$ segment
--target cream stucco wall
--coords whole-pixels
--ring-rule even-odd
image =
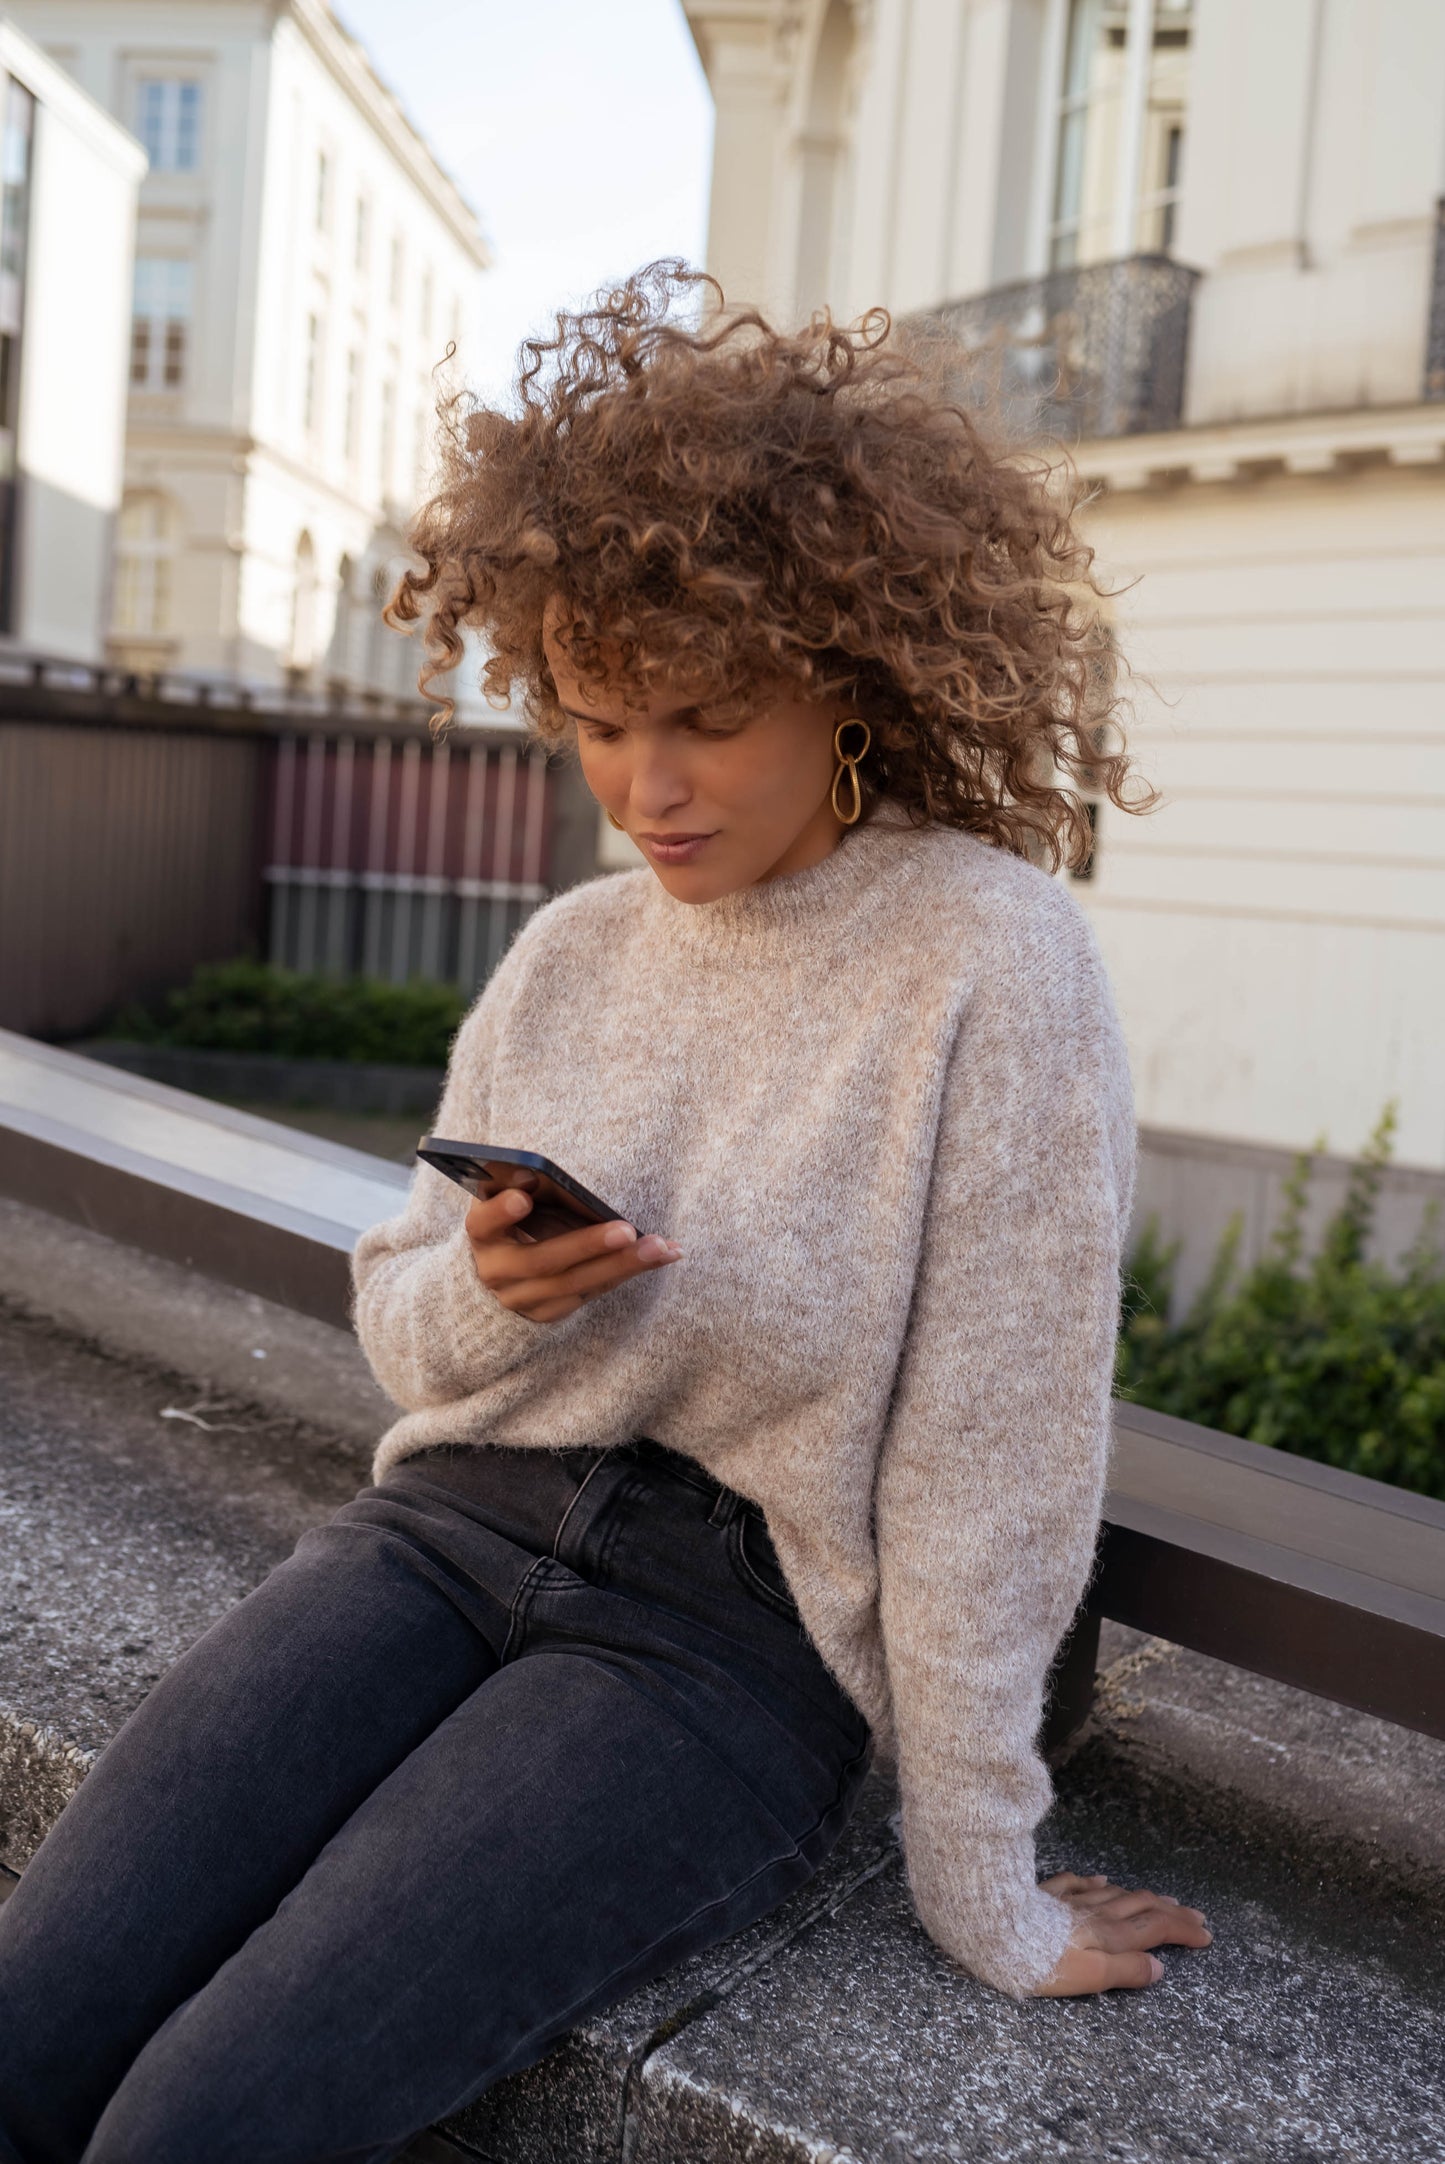
[[[1336,1151],[1357,1150],[1390,1097],[1399,1101],[1402,1161],[1445,1166],[1445,489],[1428,469],[1379,465],[1335,476],[1291,476],[1110,495],[1094,512],[1089,531],[1111,584],[1135,583],[1115,603],[1121,644],[1141,679],[1132,686],[1137,753],[1165,801],[1145,818],[1102,807],[1096,875],[1079,892],[1095,921],[1124,1014],[1143,1121],[1293,1147],[1323,1130]]]

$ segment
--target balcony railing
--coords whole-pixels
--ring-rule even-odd
[[[1012,433],[1075,440],[1172,429],[1181,423],[1192,293],[1200,273],[1162,255],[1138,255],[1045,274],[938,307],[915,319],[919,328],[948,336],[971,358],[960,387],[971,402],[994,404]]]
[[[1445,197],[1437,201],[1431,294],[1427,330],[1423,396],[1426,401],[1445,400]]]

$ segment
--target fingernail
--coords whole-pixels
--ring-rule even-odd
[[[604,1234],[604,1246],[610,1249],[619,1248],[631,1243],[636,1237],[635,1229],[628,1224],[619,1223],[608,1226]]]
[[[1162,1979],[1164,1971],[1162,1962],[1155,1956],[1150,1954],[1151,1981],[1157,1981]]]
[[[529,1206],[529,1199],[521,1191],[513,1189],[508,1191],[504,1199],[507,1211],[514,1216],[520,1216]]]

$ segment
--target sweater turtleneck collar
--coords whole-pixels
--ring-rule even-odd
[[[801,936],[825,940],[848,921],[861,897],[881,876],[912,877],[924,836],[902,811],[886,803],[878,806],[866,823],[845,832],[833,850],[815,865],[739,889],[706,903],[683,903],[671,895],[654,876],[649,903],[660,929],[677,948],[699,955],[738,956],[769,951]]]

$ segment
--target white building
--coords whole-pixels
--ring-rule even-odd
[[[1399,1100],[1401,1162],[1445,1168],[1445,43],[1440,0],[822,0],[684,0],[718,102],[709,263],[730,295],[797,317],[825,300],[845,318],[878,301],[904,313],[962,300],[951,320],[972,342],[994,341],[1016,389],[1064,376],[1050,417],[1102,491],[1085,524],[1110,583],[1121,646],[1140,672],[1134,745],[1166,803],[1143,821],[1101,807],[1095,867],[1077,890],[1094,917],[1126,1016],[1142,1118],[1157,1137],[1199,1138],[1199,1164],[1237,1144],[1357,1150],[1389,1097]]]
[[[123,475],[131,263],[137,192],[146,161],[138,145],[8,20],[0,19],[0,645],[78,662],[102,660],[111,591],[111,554]]]
[[[285,675],[374,691],[410,687],[416,654],[378,623],[375,594],[387,585],[426,472],[437,394],[432,373],[454,341],[462,370],[475,335],[487,250],[474,214],[349,35],[318,0],[16,0],[15,15],[73,78],[134,130],[149,154],[136,249],[125,499],[121,514],[110,653],[125,665],[190,671],[222,682],[273,683]]]

